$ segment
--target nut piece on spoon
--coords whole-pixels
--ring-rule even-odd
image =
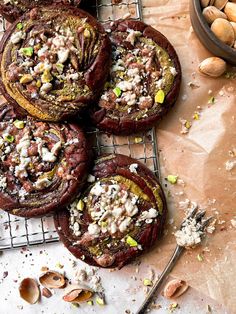
[[[204,74],[215,78],[220,77],[226,70],[226,63],[223,59],[216,57],[209,57],[201,62],[199,65],[199,71]]]
[[[34,279],[30,278],[26,278],[21,281],[19,288],[20,295],[22,299],[31,304],[35,304],[39,299],[40,295],[40,291],[37,283]]]

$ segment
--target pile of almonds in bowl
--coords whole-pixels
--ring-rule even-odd
[[[230,0],[232,1],[224,0],[200,0],[203,9],[202,13],[207,22],[210,26],[211,30],[217,38],[227,45],[235,49],[236,49],[236,0]]]

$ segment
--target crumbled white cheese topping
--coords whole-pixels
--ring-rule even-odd
[[[89,174],[87,178],[87,182],[91,183],[95,182],[96,179],[95,176],[94,176],[90,174]]]
[[[0,188],[1,190],[5,190],[7,186],[7,181],[6,177],[5,177],[2,175],[0,175]]]
[[[137,173],[138,164],[136,163],[132,164],[129,166],[129,168],[130,172],[135,173]]]
[[[18,43],[23,39],[25,38],[25,34],[24,32],[20,30],[20,31],[17,32],[12,34],[10,39],[13,44],[17,44]]]
[[[101,277],[97,275],[97,269],[93,268],[91,268],[88,270],[85,268],[80,268],[76,271],[75,276],[75,281],[80,284],[85,284],[93,290],[94,292],[101,293],[105,290],[104,289],[101,282]]]
[[[174,233],[177,243],[179,246],[190,247],[198,244],[201,242],[201,238],[204,233],[200,229],[201,225],[198,223],[197,222],[195,218],[187,218],[183,223],[182,228]]]
[[[38,178],[36,182],[34,184],[35,188],[39,190],[46,188],[52,184],[52,180],[51,182],[48,178]]]

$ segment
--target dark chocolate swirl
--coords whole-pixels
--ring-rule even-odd
[[[3,37],[0,50],[1,56],[1,88],[8,101],[15,102],[34,116],[42,120],[51,121],[61,121],[77,114],[96,101],[105,82],[109,70],[111,49],[109,40],[101,25],[89,14],[81,10],[67,6],[53,6],[42,8],[36,8],[25,14],[8,29]]]

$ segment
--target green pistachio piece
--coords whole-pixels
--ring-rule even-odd
[[[96,298],[96,303],[101,306],[105,305],[104,299],[103,299],[99,297]]]
[[[79,211],[83,211],[84,207],[84,202],[82,200],[78,200],[80,201],[76,204],[78,205],[76,206]]]
[[[46,71],[45,69],[42,75],[41,78],[42,83],[49,83],[53,78],[49,70],[47,68]]]
[[[23,28],[23,25],[20,21],[16,26],[17,29],[20,30]]]
[[[151,280],[146,278],[143,280],[144,287],[145,286],[152,286],[153,284]]]
[[[20,49],[20,53],[25,56],[30,57],[33,55],[33,51],[34,53],[33,47],[25,47]]]
[[[160,90],[156,93],[155,98],[155,102],[158,103],[162,104],[163,103],[165,98],[165,94],[163,90]]]
[[[8,134],[4,136],[4,140],[10,143],[14,142],[14,138],[15,139],[13,135]]]
[[[24,74],[20,79],[20,83],[23,84],[27,84],[33,81],[33,78],[31,74]]]
[[[91,306],[93,305],[93,301],[91,300],[86,302],[88,303],[87,304]]]
[[[137,247],[138,245],[137,241],[130,236],[129,235],[126,239],[126,243],[131,247]]]
[[[167,177],[167,181],[171,183],[172,184],[176,184],[178,179],[178,176],[176,175],[168,175]]]
[[[57,63],[56,66],[57,71],[60,73],[62,73],[64,68],[64,65],[60,63]]]
[[[120,88],[119,87],[115,87],[113,90],[114,94],[115,92],[116,97],[119,97],[120,96],[122,92]]]
[[[198,254],[197,257],[198,261],[201,262],[203,261],[203,256],[200,254]]]
[[[213,96],[209,98],[211,99],[208,100],[208,104],[214,104],[215,102],[215,97]]]
[[[19,120],[15,120],[13,123],[17,129],[23,129],[24,127],[24,122]]]

